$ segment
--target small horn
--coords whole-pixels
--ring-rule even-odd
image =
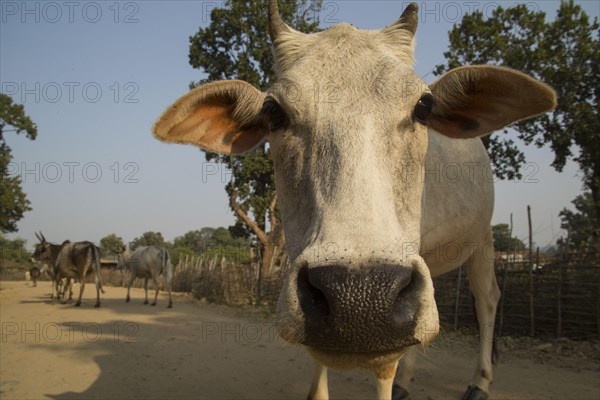
[[[35,235],[37,239],[41,242],[42,242],[42,240],[38,232],[34,232]]]
[[[417,29],[418,23],[418,4],[413,2],[408,5],[395,25],[404,25],[401,27],[414,35]]]
[[[286,24],[281,17],[278,6],[278,0],[270,0],[269,3],[268,17],[269,31],[270,36],[273,43],[274,43],[281,32],[289,32],[290,28]]]

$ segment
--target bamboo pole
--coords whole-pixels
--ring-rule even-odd
[[[503,275],[502,290],[500,300],[500,311],[498,331],[498,336],[501,336],[504,322],[504,304],[507,282],[507,278],[508,274],[507,274],[509,262],[508,264],[508,258],[503,264]]]
[[[535,324],[534,301],[534,278],[532,260],[532,250],[533,245],[532,234],[531,211],[531,208],[528,204],[527,209],[528,224],[529,238],[529,279],[530,283],[529,288],[530,293],[529,294],[530,321],[530,336],[535,336]]]
[[[597,313],[596,311],[597,319],[597,335],[599,339],[600,337],[600,276],[598,277],[597,292]]]
[[[566,250],[568,247],[564,243],[561,245],[562,261],[558,266],[559,270],[557,293],[557,320],[556,337],[559,338],[562,336],[562,292],[564,277],[564,269],[566,265],[567,261],[567,255]]]
[[[501,294],[500,301],[500,313],[498,331],[498,336],[501,336],[504,320],[504,306],[507,281],[507,276],[508,268],[510,260],[510,252],[511,250],[510,245],[512,241],[513,223],[513,213],[510,214],[510,218],[509,239],[510,237],[509,243],[506,254],[506,262],[503,263],[504,269],[503,274],[503,278]]]
[[[460,294],[462,275],[462,264],[458,269],[458,275],[456,293],[455,301],[454,322],[454,331],[458,330],[458,318],[459,308]]]

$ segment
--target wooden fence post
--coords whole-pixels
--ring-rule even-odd
[[[531,208],[528,204],[527,209],[528,222],[529,234],[529,277],[530,283],[529,287],[530,291],[529,295],[530,321],[530,336],[535,336],[535,324],[534,301],[534,276],[533,272],[532,251],[533,242],[532,237],[531,211]]]
[[[501,336],[504,320],[504,305],[506,289],[507,284],[508,268],[510,264],[511,241],[510,239],[506,254],[506,261],[502,263],[504,267],[502,287],[500,301],[500,311],[498,331],[498,336]],[[509,238],[512,238],[513,226],[513,213],[510,214],[510,219]],[[513,252],[513,261],[515,256]]]
[[[557,321],[556,338],[560,338],[562,335],[562,297],[563,275],[563,270],[566,265],[561,262],[558,266],[559,270],[557,293]],[[566,258],[563,258],[563,262],[566,261]]]
[[[562,294],[564,279],[564,271],[568,264],[568,251],[570,235],[570,232],[567,232],[567,237],[566,242],[563,241],[561,245],[561,257],[562,261],[559,265],[559,274],[557,294],[557,326],[556,337],[559,338],[562,336]]]
[[[500,300],[500,308],[498,330],[498,336],[501,336],[504,320],[504,304],[507,281],[508,261],[508,252],[507,254],[507,258],[506,262],[503,262],[503,278],[501,295]]]
[[[458,269],[458,275],[456,293],[455,303],[454,322],[454,331],[458,330],[458,316],[459,310],[460,292],[461,288],[462,270],[462,264]]]
[[[599,339],[600,337],[600,274],[598,278],[597,291],[597,335]]]

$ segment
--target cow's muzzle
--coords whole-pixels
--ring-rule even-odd
[[[431,279],[425,264],[407,263],[402,265],[392,264],[383,264],[359,268],[340,265],[312,266],[305,265],[298,269],[295,287],[298,309],[294,312],[301,314],[295,321],[302,321],[301,334],[295,333],[301,343],[319,351],[362,354],[396,352],[416,344],[426,344],[436,335],[438,330],[437,311],[433,297],[433,289]],[[286,339],[285,328],[279,330]]]

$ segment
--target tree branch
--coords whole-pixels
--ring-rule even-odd
[[[235,190],[231,192],[230,201],[230,205],[240,218],[247,224],[257,237],[264,246],[268,245],[268,238],[264,231],[243,211],[239,205],[236,200],[237,196],[237,192]]]
[[[269,219],[272,231],[274,228],[278,223],[277,216],[276,218],[275,212],[275,208],[277,200],[277,194],[275,193],[269,206]]]

